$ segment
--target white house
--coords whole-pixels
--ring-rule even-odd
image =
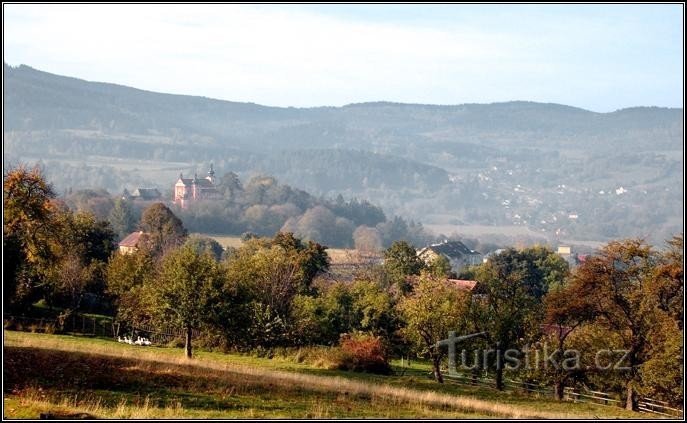
[[[422,249],[418,252],[418,256],[427,263],[430,263],[439,256],[445,257],[449,262],[451,266],[451,270],[458,273],[465,267],[482,263],[482,254],[469,248],[459,241],[447,241],[437,244],[433,244]]]

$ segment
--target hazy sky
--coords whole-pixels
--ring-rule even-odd
[[[683,5],[376,5],[41,5],[4,4],[4,61],[11,65],[25,64],[45,71],[96,81],[112,82],[154,91],[194,95],[280,106],[338,106],[350,103],[381,100],[414,103],[451,104],[523,100],[561,103],[603,112],[638,105],[683,107]]]

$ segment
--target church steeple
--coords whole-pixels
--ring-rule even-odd
[[[208,171],[208,175],[206,179],[207,179],[212,183],[214,184],[215,180],[214,176],[215,174],[213,167],[213,165],[211,162],[210,166],[210,170]]]

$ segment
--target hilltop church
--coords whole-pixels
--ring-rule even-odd
[[[215,174],[211,163],[207,176],[199,179],[196,173],[193,178],[184,178],[181,172],[179,178],[175,184],[174,189],[174,203],[184,208],[191,202],[207,199],[219,199],[221,195],[216,186]]]

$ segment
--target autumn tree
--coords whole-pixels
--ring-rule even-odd
[[[641,365],[638,376],[641,380],[641,392],[646,396],[667,402],[674,406],[683,405],[684,393],[684,367],[683,332],[674,319],[661,319],[660,326],[653,332],[650,340],[651,344],[647,360]]]
[[[186,240],[187,232],[179,218],[167,207],[161,203],[155,203],[143,211],[139,226],[145,235],[144,243],[154,255],[159,256],[163,254],[168,250],[180,246]]]
[[[6,305],[22,307],[41,296],[52,306],[57,299],[70,311],[79,308],[86,289],[96,294],[102,293],[101,278],[104,264],[114,247],[114,235],[107,222],[99,220],[91,213],[73,213],[63,202],[54,199],[52,188],[44,179],[39,168],[28,169],[22,165],[7,172],[4,179],[4,224],[5,228],[4,253],[5,298],[11,301]]]
[[[58,239],[54,242],[53,249],[55,256],[51,267],[49,280],[53,294],[63,301],[63,305],[70,311],[75,311],[80,307],[83,296],[88,292],[100,297],[104,294],[105,286],[103,282],[105,278],[106,264],[115,247],[115,235],[107,221],[98,219],[89,212],[72,213],[68,208],[58,208],[55,217]]]
[[[287,322],[292,306],[294,297],[298,294],[303,284],[301,269],[297,261],[287,253],[285,249],[278,245],[267,246],[255,245],[260,241],[252,240],[235,252],[227,263],[228,277],[243,286],[250,295],[250,305],[252,318],[251,339],[263,346],[273,346],[284,342],[288,331]]]
[[[541,339],[546,344],[550,343],[553,350],[548,359],[552,364],[543,371],[537,373],[538,379],[552,382],[555,400],[563,400],[563,395],[567,382],[580,374],[578,369],[567,368],[565,364],[568,357],[564,353],[570,345],[571,334],[578,328],[590,319],[590,311],[583,298],[578,297],[568,284],[554,286],[544,297],[545,319],[545,330]]]
[[[95,270],[94,266],[90,266],[85,263],[83,257],[76,252],[68,252],[63,256],[52,266],[50,271],[52,286],[54,290],[53,296],[59,295],[62,299],[62,305],[66,306],[67,314],[79,309],[84,295],[88,286],[93,280],[95,276]]]
[[[222,256],[224,252],[224,248],[215,239],[208,237],[203,236],[196,234],[192,234],[194,235],[189,236],[184,245],[189,246],[198,254],[209,253],[218,261],[221,260]]]
[[[470,301],[468,293],[448,284],[445,279],[434,278],[425,273],[419,279],[418,284],[410,295],[401,299],[398,305],[399,310],[406,324],[403,333],[413,344],[417,353],[421,356],[427,356],[432,362],[434,377],[438,382],[443,383],[443,378],[440,367],[445,351],[437,343],[447,337],[450,331],[465,333],[468,327],[468,308]]]
[[[399,325],[399,320],[392,297],[381,285],[373,281],[365,280],[358,280],[351,283],[346,282],[324,283],[318,289],[316,295],[299,295],[295,297],[291,317],[293,326],[294,340],[298,345],[315,344],[333,345],[340,339],[340,335],[347,333],[360,332],[365,332],[384,339],[386,343],[390,343],[395,335]]]
[[[542,297],[548,290],[548,285],[561,284],[566,274],[561,270],[566,268],[558,265],[552,251],[538,247],[520,250],[508,249],[475,269],[475,276],[479,283],[472,306],[473,319],[479,332],[487,332],[487,341],[497,353],[493,359],[496,388],[500,390],[504,388],[503,382],[504,362],[503,352],[509,349],[520,349],[538,333],[543,314]]]
[[[355,248],[358,250],[367,252],[370,251],[374,252],[382,250],[382,239],[379,231],[375,228],[362,225],[357,227],[353,233],[353,237]]]
[[[595,322],[603,326],[620,337],[627,352],[625,363],[626,370],[620,373],[625,381],[626,401],[626,409],[637,410],[637,393],[642,381],[642,366],[649,361],[656,346],[655,342],[662,337],[667,328],[674,327],[673,332],[677,329],[677,323],[672,317],[671,306],[683,301],[682,289],[674,289],[672,277],[657,277],[657,267],[661,275],[665,269],[660,269],[661,258],[651,247],[638,238],[609,242],[599,253],[587,259],[572,276],[571,289],[577,299],[583,299]],[[679,271],[673,274],[679,278]]]
[[[106,219],[111,212],[114,205],[111,195],[104,189],[85,189],[76,191],[65,196],[64,200],[71,210],[78,212],[90,213],[96,216],[96,218],[101,220]]]
[[[651,345],[648,360],[641,366],[640,373],[643,391],[648,396],[677,405],[682,404],[684,397],[684,368],[682,364],[684,356],[683,345],[684,339],[684,266],[684,247],[683,234],[677,234],[667,242],[667,248],[658,254],[658,263],[654,270],[653,283],[648,288],[651,296],[655,297],[656,306],[659,311],[659,315],[657,320],[660,327],[653,331],[650,341]]]
[[[290,233],[279,233],[273,238],[253,238],[248,240],[229,257],[226,264],[229,279],[236,284],[238,290],[246,292],[249,298],[248,312],[252,315],[249,340],[262,346],[269,347],[286,343],[293,329],[291,320],[293,307],[296,296],[313,294],[311,284],[316,275],[328,268],[329,260],[324,247],[311,241],[304,242]]]
[[[656,296],[658,308],[667,313],[674,319],[677,324],[679,329],[683,331],[684,323],[684,311],[682,298],[684,298],[684,238],[683,234],[677,234],[667,241],[667,248],[659,254],[657,266],[654,271],[658,283],[651,285],[652,291],[652,295]]]
[[[210,311],[215,307],[224,284],[224,277],[213,257],[208,254],[198,254],[190,247],[186,246],[169,252],[162,259],[159,281],[154,284],[153,291],[153,298],[155,310],[162,320],[184,329],[185,333],[185,354],[187,358],[192,358],[192,331],[199,329],[201,325],[211,319]]]
[[[391,340],[399,326],[399,319],[395,307],[395,302],[391,295],[378,282],[367,280],[357,280],[350,287],[353,300],[353,308],[356,315],[355,321],[356,329],[370,333],[376,336],[380,336],[388,342]]]
[[[407,276],[414,275],[419,275],[421,271],[425,268],[425,263],[418,257],[414,247],[405,241],[395,241],[389,248],[384,251],[384,269],[390,280],[400,288],[401,292],[406,292],[411,289],[406,280]]]
[[[109,259],[106,270],[106,294],[109,295],[114,306],[115,312],[114,320],[122,322],[137,322],[150,319],[151,315],[146,303],[147,295],[146,288],[150,285],[156,274],[153,258],[143,249],[130,254],[123,254],[116,251]]]
[[[27,302],[32,300],[43,278],[42,270],[47,268],[53,256],[49,240],[55,236],[54,218],[55,208],[51,201],[55,196],[52,186],[46,181],[39,167],[29,168],[23,165],[5,171],[3,179],[3,200],[4,204],[3,215],[3,277],[4,305],[9,308],[16,307],[21,308]]]
[[[319,274],[325,272],[329,269],[330,261],[329,257],[324,246],[312,240],[305,242],[298,238],[293,233],[287,232],[278,232],[268,244],[282,247],[300,267],[300,276],[302,277],[300,289],[301,292],[308,292],[314,278]]]

